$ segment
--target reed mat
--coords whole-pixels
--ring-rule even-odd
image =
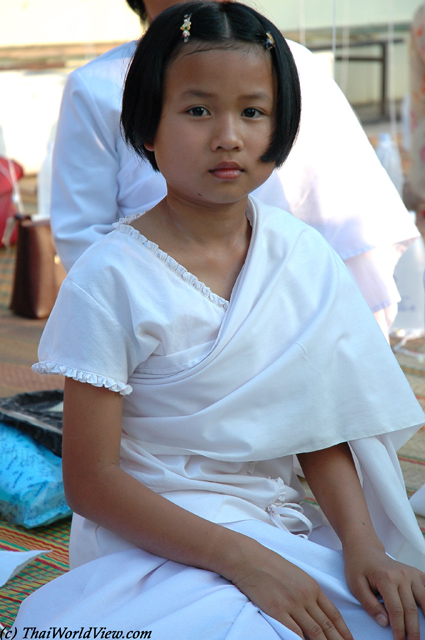
[[[0,623],[7,628],[11,626],[15,619],[22,600],[44,584],[57,577],[68,570],[68,549],[70,525],[70,519],[62,520],[47,526],[34,529],[26,529],[9,523],[0,517],[0,549],[10,551],[23,551],[40,549],[51,550],[48,554],[39,557],[28,564],[26,568],[0,589]]]

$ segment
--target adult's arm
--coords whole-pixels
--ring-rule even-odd
[[[93,98],[92,87],[88,86],[82,74],[78,70],[70,74],[64,91],[53,153],[51,214],[52,229],[58,253],[67,271],[88,246],[110,231],[113,223],[118,218],[117,201],[118,190],[117,179],[120,164],[116,144],[117,127],[111,121],[111,111],[106,111],[109,121],[105,121],[105,114],[99,107],[99,102]],[[115,100],[112,94],[109,99]]]

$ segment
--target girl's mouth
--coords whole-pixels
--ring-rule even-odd
[[[229,180],[233,180],[239,177],[243,172],[243,170],[238,163],[234,162],[221,162],[214,167],[210,172],[213,176],[219,179]]]

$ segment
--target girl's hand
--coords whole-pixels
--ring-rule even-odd
[[[380,548],[374,550],[370,549],[365,552],[363,547],[358,552],[348,551],[345,555],[345,571],[347,582],[351,590],[366,610],[382,627],[390,623],[392,629],[394,640],[416,640],[420,638],[418,615],[418,605],[425,613],[425,574],[417,569],[398,562],[391,558]],[[383,605],[378,599],[379,595],[383,599]]]
[[[248,557],[230,581],[265,613],[277,620],[301,638],[311,640],[354,640],[338,610],[323,593],[316,581],[303,571],[277,554],[251,540]]]

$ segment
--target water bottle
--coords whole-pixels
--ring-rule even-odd
[[[402,195],[404,180],[401,158],[397,144],[392,139],[390,133],[380,133],[379,140],[375,151],[382,165],[385,169],[400,195]]]
[[[395,268],[394,277],[401,299],[398,305],[398,313],[391,329],[391,334],[413,338],[424,335],[425,299],[423,277],[425,269],[425,246],[421,235],[410,245],[401,257]],[[409,212],[415,222],[416,215],[413,211]]]

